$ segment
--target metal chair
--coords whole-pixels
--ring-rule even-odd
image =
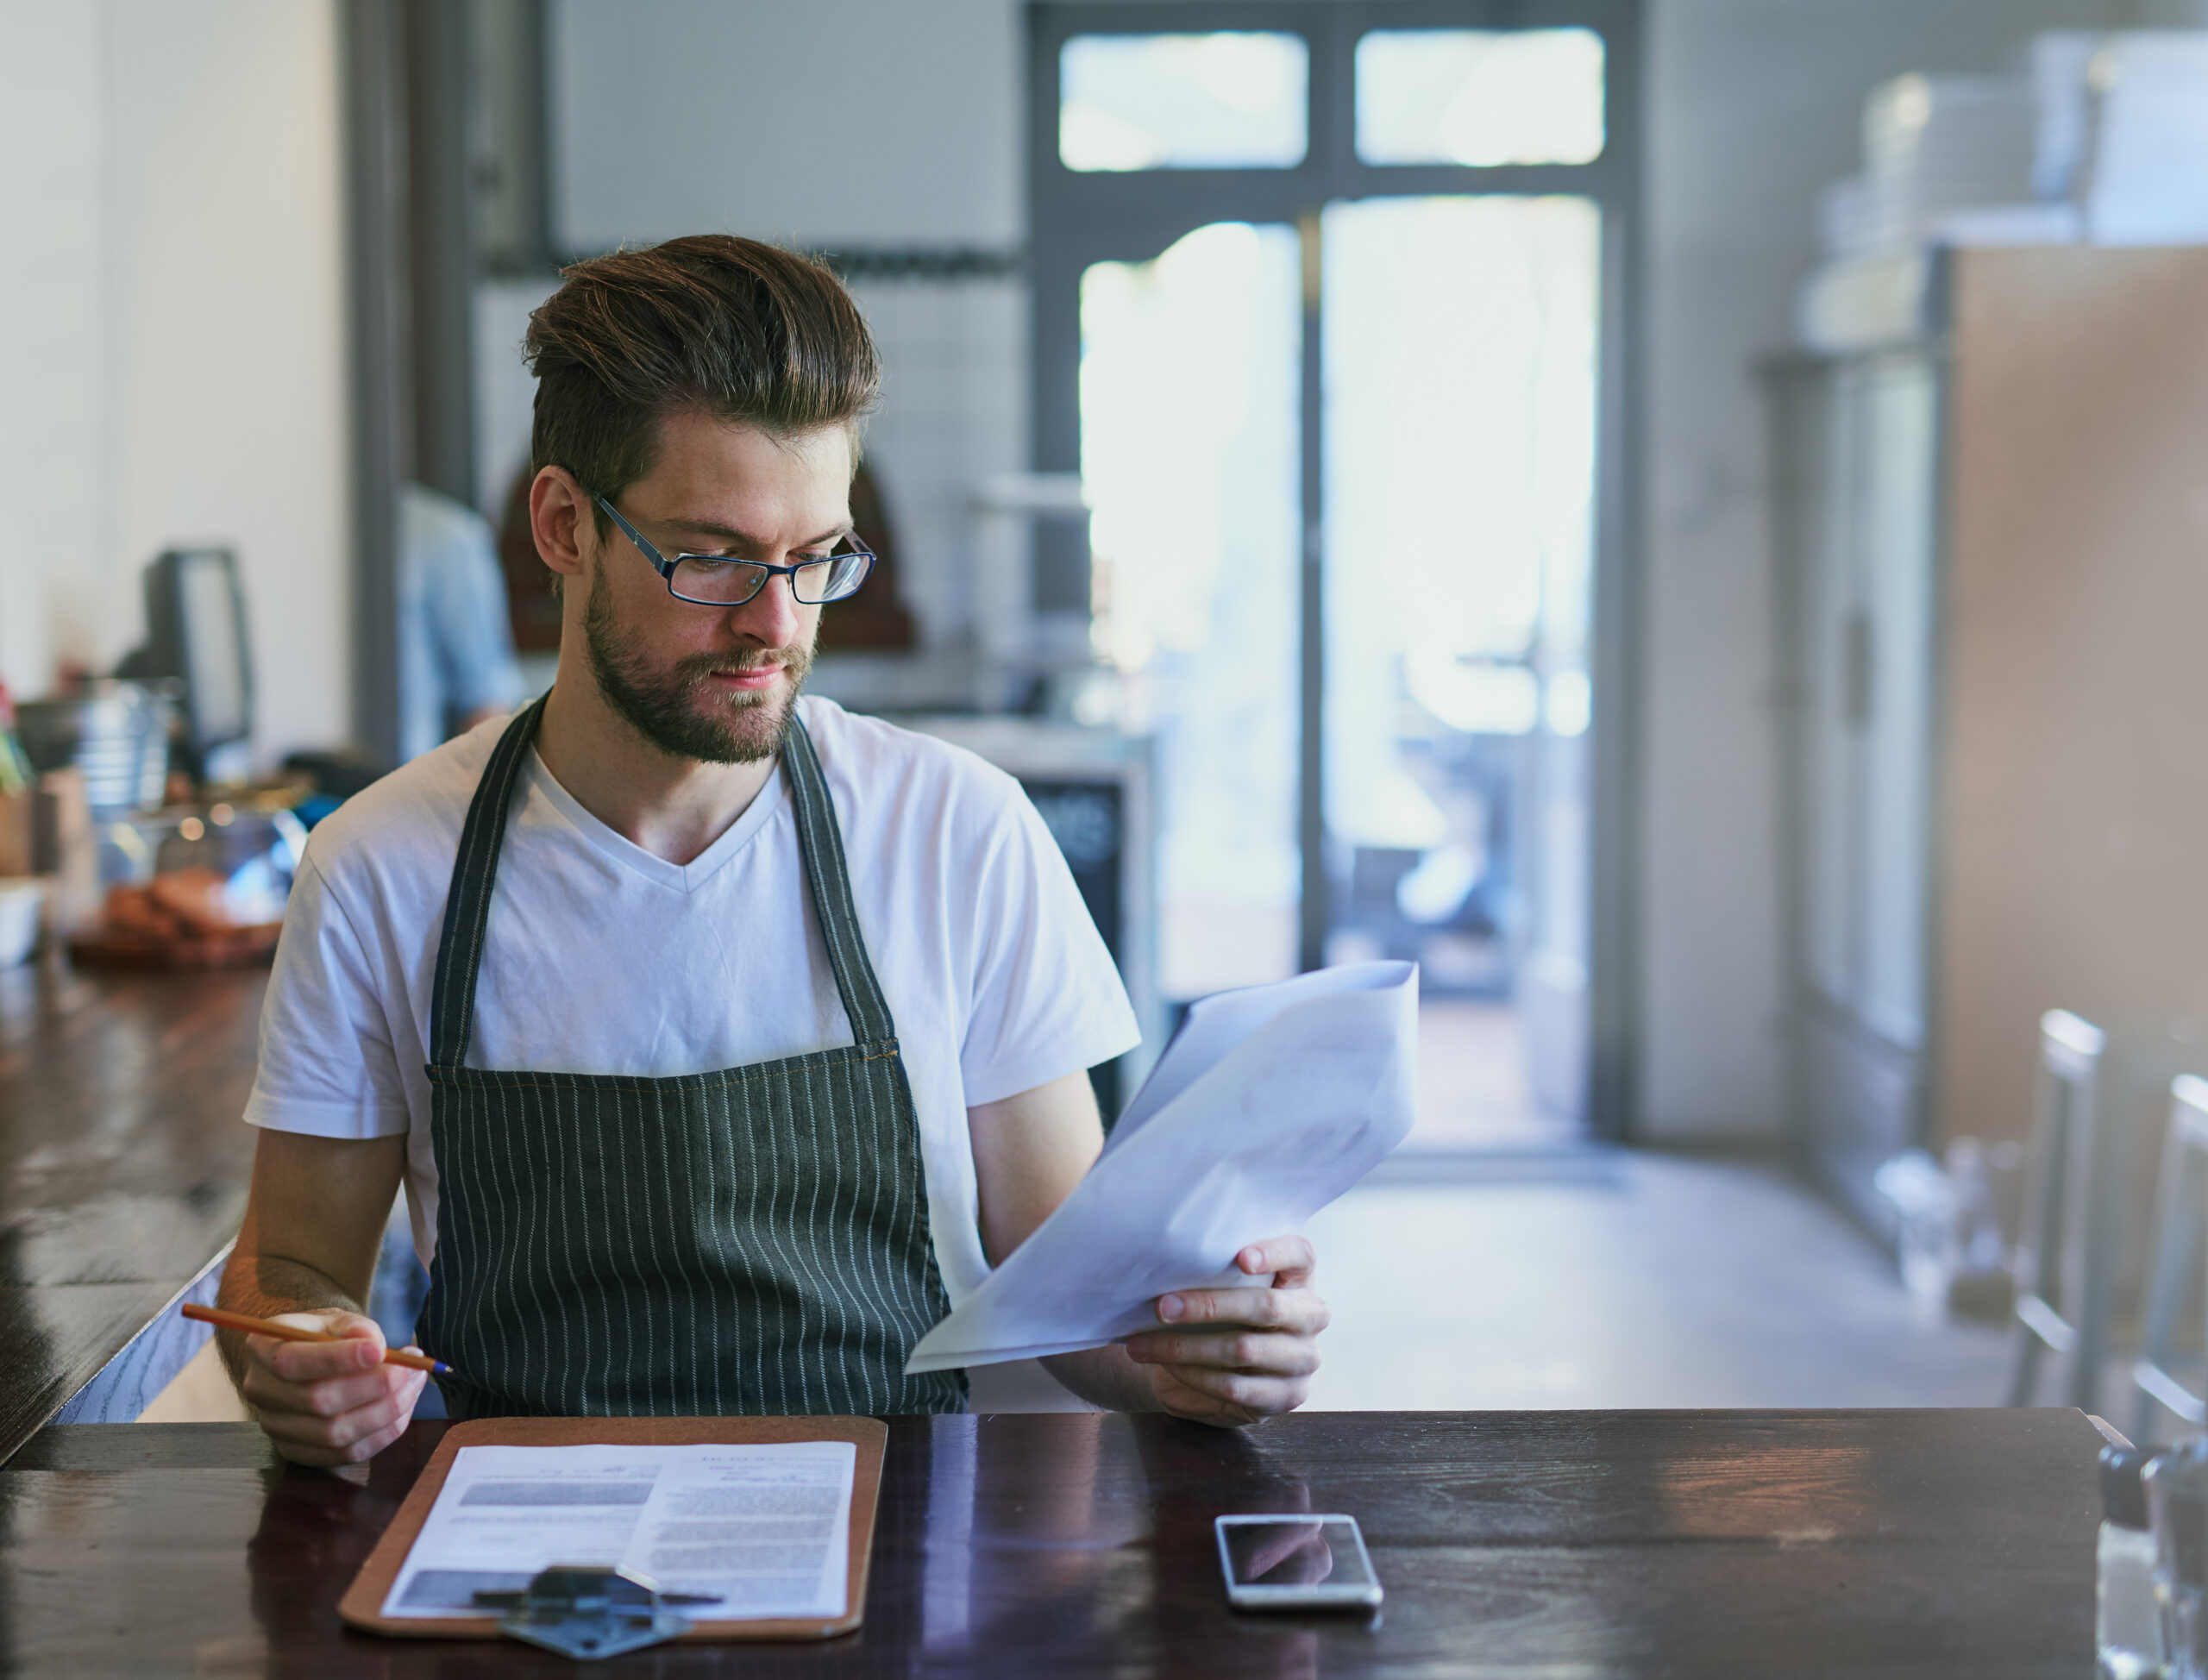
[[[2208,1422],[2208,1395],[2196,1393],[2174,1375],[2176,1332],[2180,1313],[2203,1283],[2204,1234],[2208,1234],[2208,1081],[2189,1075],[2178,1076],[2171,1085],[2171,1107],[2148,1239],[2147,1292],[2142,1326],[2142,1356],[2132,1367],[2132,1379],[2139,1395],[2135,1437],[2142,1443],[2151,1439],[2154,1408],[2158,1402],[2184,1423],[2197,1427]]]
[[[2029,1406],[2037,1393],[2040,1360],[2049,1351],[2067,1362],[2064,1404],[2094,1412],[2105,1350],[2111,1282],[2101,1171],[2094,1136],[2095,1092],[2107,1039],[2099,1029],[2064,1010],[2042,1016],[2033,1146],[2028,1165],[2024,1225],[2011,1269],[2016,1283],[2017,1360],[2008,1404]]]

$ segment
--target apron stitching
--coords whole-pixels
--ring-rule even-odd
[[[840,1235],[845,1252],[835,1257],[844,1276],[857,1277],[856,1242],[850,1230],[850,1218],[838,1218],[840,1194],[844,1177],[840,1129],[831,1128],[828,1140],[834,1157],[829,1182],[836,1188],[831,1193],[827,1229]],[[840,1404],[849,1408],[856,1405],[849,1373],[840,1373]],[[855,1312],[871,1326],[873,1317],[865,1301],[854,1302]],[[856,1214],[856,1197],[852,1212]]]

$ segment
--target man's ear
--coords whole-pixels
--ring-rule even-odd
[[[590,497],[565,469],[549,465],[539,471],[530,486],[529,500],[532,535],[538,555],[561,582],[581,577],[586,566],[585,554],[596,547],[595,511]]]

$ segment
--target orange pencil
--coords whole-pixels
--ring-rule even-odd
[[[181,1307],[182,1316],[221,1326],[296,1342],[331,1342],[351,1339],[267,1320],[187,1303]],[[382,1356],[383,1362],[439,1375],[452,1375],[452,1367],[428,1356],[386,1348]]]

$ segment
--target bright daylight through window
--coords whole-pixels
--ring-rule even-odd
[[[1455,164],[1471,166],[1591,163],[1605,147],[1605,53],[1602,36],[1585,28],[1512,30],[1389,30],[1368,33],[1358,43],[1355,63],[1357,153],[1363,162],[1377,165]]]
[[[1066,41],[1061,57],[1060,157],[1068,169],[1082,172],[1123,172],[1184,168],[1289,168],[1303,161],[1308,147],[1308,48],[1299,35],[1274,33],[1217,33],[1209,34],[1083,35]]]

